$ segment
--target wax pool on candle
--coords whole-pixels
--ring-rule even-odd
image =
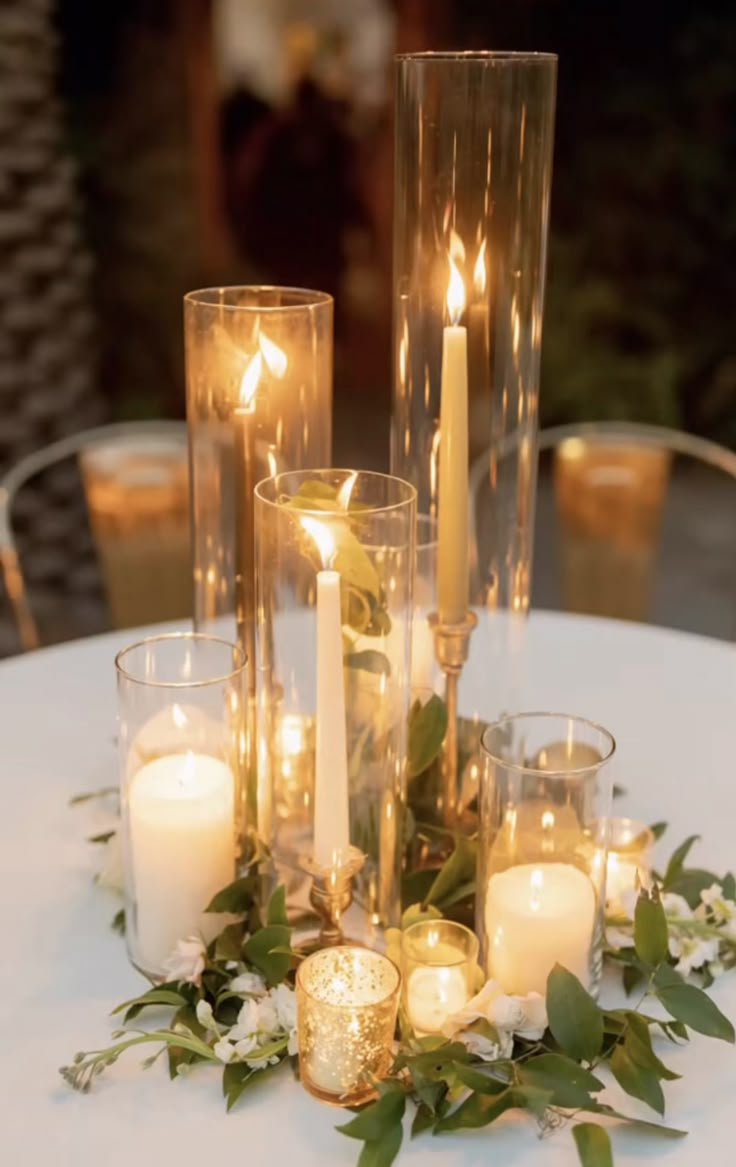
[[[533,991],[545,995],[547,978],[555,963],[561,964],[587,985],[589,978],[589,963],[596,909],[595,889],[586,874],[572,865],[563,863],[520,864],[490,877],[487,892],[485,921],[488,940],[488,974],[500,983],[506,993],[523,996]]]
[[[447,1018],[464,1007],[470,997],[465,969],[450,965],[444,966],[425,965],[415,968],[410,975],[406,991],[409,1019],[414,1030],[420,1035],[439,1034]],[[464,960],[464,954],[454,950],[447,957]],[[436,959],[443,958],[439,952]]]
[[[214,894],[233,880],[235,867],[234,780],[227,764],[206,754],[183,753],[161,757],[143,766],[132,779],[129,791],[130,856],[135,902],[135,930],[138,963],[149,973],[160,973],[179,939],[199,934],[210,940],[222,924],[217,917],[204,915],[204,910]]]
[[[466,618],[468,603],[468,413],[467,329],[454,322],[443,329],[440,429],[437,592],[440,622],[446,624],[461,623]],[[465,305],[465,291],[459,272],[450,259],[451,275],[447,298],[448,310],[453,322],[459,319]]]
[[[339,572],[324,570],[317,574],[317,716],[316,739],[314,851],[315,863],[327,867],[335,863],[335,856],[349,847],[349,811],[342,633]]]

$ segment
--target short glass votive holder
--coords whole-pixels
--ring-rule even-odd
[[[417,922],[401,934],[401,949],[404,1010],[415,1033],[420,1036],[440,1034],[445,1023],[452,1014],[462,1009],[475,992],[479,942],[474,933],[463,925],[448,920],[436,919]]]
[[[649,884],[655,836],[646,824],[624,817],[611,817],[609,824],[609,836],[606,869],[606,902],[609,913],[614,913],[623,908],[623,901],[627,893],[636,892],[639,887],[645,887]]]
[[[612,791],[611,761],[616,742],[604,728],[584,719],[561,714],[531,713],[507,717],[486,729],[481,739],[484,758],[481,780],[480,826],[475,927],[481,941],[481,959],[486,973],[509,994],[545,993],[548,975],[557,962],[572,972],[593,995],[598,991],[602,968],[607,833]]]
[[[376,1096],[375,1081],[385,1075],[391,1064],[401,979],[398,969],[387,957],[365,948],[341,946],[318,951],[303,960],[297,971],[296,983],[300,1078],[306,1089],[322,1101],[341,1106],[357,1106]]]
[[[245,658],[239,647],[213,637],[191,633],[151,637],[122,650],[116,657],[122,827],[125,882],[126,941],[131,962],[154,981],[166,976],[166,964],[178,941],[199,935],[208,943],[222,926],[221,919],[204,911],[215,894],[234,880],[243,840],[242,774],[245,751]]]

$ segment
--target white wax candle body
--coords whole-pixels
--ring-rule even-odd
[[[324,570],[317,574],[317,707],[314,834],[314,859],[317,864],[327,867],[335,863],[335,856],[349,847],[349,814],[345,704],[340,587],[339,572]]]
[[[464,1007],[469,999],[466,974],[461,967],[425,965],[415,968],[409,978],[406,994],[409,1019],[414,1030],[420,1035],[439,1034],[447,1018]]]
[[[457,325],[444,327],[443,337],[440,430],[437,582],[439,618],[443,624],[461,623],[467,615],[469,586],[468,527],[468,417],[467,328]]]
[[[133,924],[137,959],[146,972],[159,973],[180,939],[201,934],[208,942],[222,926],[217,916],[208,916],[203,912],[214,894],[233,880],[235,872],[234,780],[231,769],[223,762],[209,755],[187,753],[166,755],[143,766],[132,779],[128,794],[129,842],[135,917]]]
[[[488,940],[488,973],[508,994],[523,995],[535,991],[545,996],[547,978],[555,963],[561,964],[587,985],[589,981],[589,964],[596,909],[596,899],[593,885],[585,873],[570,864],[560,863],[520,864],[491,876],[488,884],[485,921]]]

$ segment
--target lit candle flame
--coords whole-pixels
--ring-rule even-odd
[[[262,375],[263,359],[259,350],[249,361],[246,367],[241,381],[239,399],[241,409],[251,412],[255,409],[255,395]]]
[[[481,243],[474,268],[473,281],[475,290],[479,296],[485,295],[487,280],[485,251],[486,253],[486,241],[484,237]]]
[[[285,352],[274,342],[261,331],[259,337],[259,348],[268,369],[273,376],[278,379],[283,379],[288,366],[288,359]]]
[[[465,308],[466,301],[464,281],[450,253],[449,257],[450,273],[446,299],[446,303],[449,320],[451,325],[457,325]]]
[[[318,548],[324,570],[329,568],[335,554],[335,541],[331,531],[327,525],[309,516],[303,516],[300,520],[303,529],[312,537]]]
[[[454,229],[450,229],[449,254],[452,259],[464,264],[466,257],[466,250],[462,239]]]
[[[353,489],[357,480],[357,471],[353,471],[345,480],[337,492],[336,500],[341,510],[347,512],[348,510]]]

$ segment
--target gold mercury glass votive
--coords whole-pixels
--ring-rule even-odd
[[[354,1106],[370,1100],[376,1093],[373,1081],[385,1075],[391,1063],[401,978],[398,969],[387,957],[364,948],[340,946],[318,951],[305,959],[298,968],[296,982],[300,1077],[305,1088],[317,1098],[335,1105]]]
[[[629,818],[616,817],[609,820],[609,839],[606,874],[606,899],[609,910],[614,910],[622,906],[623,897],[627,892],[636,891],[638,887],[648,885],[651,868],[651,854],[655,841],[653,832],[647,825]]]
[[[448,1017],[463,1008],[474,993],[479,943],[474,933],[463,925],[447,920],[425,920],[416,923],[403,932],[401,940],[403,991],[404,1006],[411,1026],[418,1035],[440,1034]]]

